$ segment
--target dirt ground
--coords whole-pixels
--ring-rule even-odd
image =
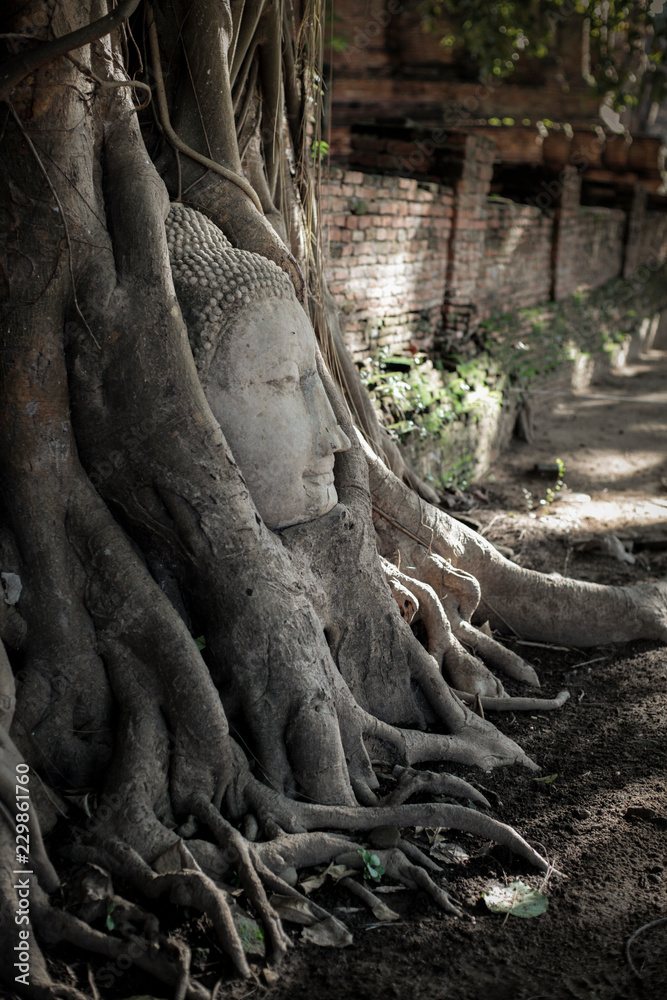
[[[667,991],[667,650],[648,642],[583,650],[515,645],[538,669],[546,697],[567,686],[572,698],[558,713],[498,714],[493,720],[539,762],[545,781],[518,767],[486,775],[460,768],[451,769],[485,787],[498,817],[512,824],[563,873],[547,880],[507,852],[465,835],[443,832],[446,841],[457,843],[470,859],[443,861],[442,881],[466,912],[461,920],[441,913],[423,892],[395,891],[382,897],[400,916],[394,923],[380,923],[344,890],[326,885],[312,897],[345,921],[355,937],[345,950],[323,948],[300,941],[300,927],[287,925],[296,946],[274,979],[259,970],[256,983],[226,982],[218,996],[238,1000],[255,996],[271,1000],[360,1000],[409,996],[413,1000],[472,1000],[489,996],[500,1000],[666,1000]],[[625,583],[667,577],[667,355],[654,352],[580,396],[564,394],[540,401],[532,444],[517,442],[496,464],[487,480],[469,491],[473,504],[465,513],[489,539],[508,550],[521,565],[601,582]],[[489,913],[481,897],[493,884],[517,878],[547,894],[549,905],[545,914],[529,920]],[[131,969],[100,995],[105,999],[170,995]],[[220,968],[208,931],[199,920],[183,931],[195,936],[195,964]],[[86,964],[75,952],[60,948],[57,959],[65,979],[68,967],[85,981]],[[559,459],[565,464],[565,487],[555,491],[556,472],[534,472],[535,464],[552,465]],[[632,971],[625,949],[630,936],[648,923],[662,919],[666,922],[643,930],[631,946]],[[424,832],[410,837],[428,852],[428,838]],[[551,488],[559,499],[546,503]]]

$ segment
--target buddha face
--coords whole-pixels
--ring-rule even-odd
[[[317,370],[316,341],[310,321],[297,300],[259,297],[237,314],[217,346],[205,388],[213,412],[219,422],[257,508],[267,526],[276,529],[321,517],[338,503],[333,473],[335,452],[347,450],[351,442],[339,426]]]

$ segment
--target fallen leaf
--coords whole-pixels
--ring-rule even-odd
[[[323,885],[326,879],[326,875],[323,873],[317,876],[311,876],[302,881],[299,885],[299,888],[307,895],[319,888]]]
[[[260,924],[251,917],[240,907],[236,904],[231,904],[230,909],[241,943],[246,954],[264,957],[266,950],[264,938],[264,932]]]
[[[451,842],[435,843],[430,849],[429,854],[436,859],[444,861],[448,863],[459,863],[469,860],[469,854],[458,844]]]
[[[356,870],[344,865],[336,865],[331,863],[326,870],[315,876],[311,876],[299,884],[299,888],[307,895],[314,891],[322,886],[328,876],[336,882],[343,878],[356,873]]]
[[[538,783],[546,784],[550,784],[554,782],[558,777],[558,773],[549,774],[531,779]]]
[[[346,947],[353,942],[353,937],[349,930],[339,921],[330,916],[310,927],[304,928],[301,936],[304,941],[323,947],[330,947],[341,948]]]
[[[306,899],[301,900],[290,896],[286,896],[277,894],[273,894],[270,898],[269,901],[280,918],[287,921],[305,926],[310,926],[318,922],[319,918],[314,915],[309,903]]]
[[[545,912],[548,906],[548,900],[545,895],[520,881],[520,879],[506,886],[499,883],[491,886],[489,890],[481,895],[487,907],[491,912],[508,914],[526,919],[538,916]]]

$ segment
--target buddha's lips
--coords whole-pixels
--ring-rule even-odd
[[[312,472],[304,473],[303,478],[307,483],[319,486],[331,486],[334,482],[334,475],[333,471],[325,471],[327,472],[318,473]]]

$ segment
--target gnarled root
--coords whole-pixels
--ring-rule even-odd
[[[246,790],[248,804],[262,825],[266,821],[277,824],[288,833],[330,828],[346,831],[371,830],[380,826],[411,827],[415,826],[444,827],[472,834],[505,846],[543,871],[549,870],[550,864],[512,828],[477,810],[445,803],[406,804],[395,806],[382,805],[371,807],[333,807],[287,801],[250,778]]]
[[[375,516],[379,551],[391,556],[382,560],[383,569],[404,617],[415,602],[410,600],[410,594],[418,600],[410,621],[422,621],[427,634],[427,649],[436,659],[450,683],[458,690],[490,697],[504,697],[503,685],[484,664],[499,670],[508,676],[539,688],[539,679],[534,669],[519,656],[496,641],[488,634],[470,624],[469,620],[476,608],[480,597],[479,584],[469,574],[456,570],[445,560],[405,533],[385,517]],[[412,577],[402,573],[394,563],[411,566]]]
[[[625,587],[604,586],[528,570],[506,559],[482,536],[411,492],[362,442],[369,471],[375,522],[382,554],[391,560],[396,546],[402,548],[409,541],[417,543],[425,551],[449,562],[456,570],[463,570],[478,581],[481,595],[476,613],[480,621],[489,619],[494,629],[530,640],[585,647],[611,642],[626,642],[637,638],[656,639],[667,643],[667,583],[656,583]],[[383,522],[394,529],[387,552],[382,544]],[[461,618],[468,620],[467,608],[459,607]]]
[[[409,624],[418,621],[423,624],[427,637],[427,648],[443,671],[447,679],[454,687],[476,694],[502,697],[504,693],[502,685],[477,657],[470,655],[460,643],[454,633],[442,602],[431,586],[400,572],[389,560],[381,559],[383,570],[402,615]],[[408,617],[410,608],[414,608],[412,615]]]

